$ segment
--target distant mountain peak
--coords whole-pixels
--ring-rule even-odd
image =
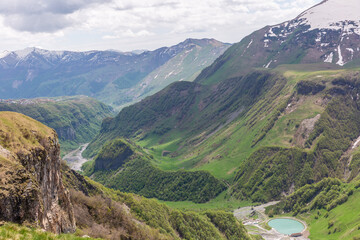
[[[13,57],[19,60],[23,60],[27,58],[30,55],[34,53],[36,53],[45,56],[57,56],[59,57],[63,55],[64,53],[64,51],[52,51],[34,47],[27,47],[27,48],[19,50],[13,51],[4,51],[1,53],[0,54],[0,59],[4,58],[10,55],[13,55]]]
[[[307,49],[299,61],[305,63],[319,62],[319,58],[323,63],[333,63],[342,66],[360,57],[359,45],[360,35],[360,14],[358,10],[360,7],[360,0],[325,0],[302,13],[294,19],[274,26],[268,26],[263,39],[263,47],[268,50],[273,49],[275,45],[279,44],[281,45],[285,44],[291,40],[294,44],[298,46],[302,45],[302,50]],[[267,63],[263,63],[265,68],[273,67],[277,65],[277,59],[269,59]]]
[[[1,53],[0,54],[0,59],[5,57],[11,53],[12,52],[6,50]]]
[[[31,53],[37,50],[36,49],[35,47],[29,47],[21,50],[19,50],[15,51],[15,54],[20,58],[24,58],[26,57]]]
[[[244,38],[238,43],[234,44],[226,53],[218,58],[214,63],[203,71],[195,81],[212,83],[217,82],[225,77],[230,78],[237,77],[247,73],[254,68],[274,68],[280,65],[287,64],[316,64],[322,67],[336,69],[345,65],[352,66],[356,66],[360,65],[360,11],[360,0],[328,0],[322,2],[303,12],[295,18],[272,26],[266,26],[252,33]]]

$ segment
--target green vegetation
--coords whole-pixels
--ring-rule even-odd
[[[92,236],[104,237],[109,238],[114,237],[118,239],[122,236],[126,238],[169,239],[252,239],[247,233],[242,224],[236,220],[232,214],[221,211],[202,211],[198,212],[188,211],[174,210],[154,199],[147,199],[143,197],[129,193],[125,193],[115,190],[107,188],[102,185],[80,175],[63,165],[63,174],[65,182],[68,188],[76,188],[71,191],[71,197],[75,210],[75,215],[79,228],[78,232]],[[139,222],[143,224],[135,224]]]
[[[130,146],[132,144],[123,139],[115,139],[104,146],[92,164],[87,165],[84,170],[85,174],[108,187],[123,191],[136,193],[151,198],[155,197],[162,200],[171,201],[191,201],[199,203],[207,202],[225,190],[225,184],[215,178],[210,174],[204,171],[179,171],[173,172],[161,170],[151,165],[151,158],[138,147]],[[112,149],[116,149],[116,151],[109,151]]]
[[[47,232],[45,232],[41,229],[37,229],[29,227],[17,225],[17,224],[10,223],[6,223],[1,226],[0,227],[0,239],[3,240],[81,240],[87,239],[90,240],[95,238],[91,238],[87,237],[87,238],[77,236],[73,234],[63,234],[57,235]]]
[[[331,70],[305,71],[306,66],[296,65],[292,69],[287,65],[273,71],[264,71],[256,70],[244,76],[228,79],[212,86],[186,82],[176,83],[137,104],[124,109],[115,118],[104,121],[102,131],[93,141],[85,152],[86,156],[95,156],[104,142],[121,137],[128,137],[154,157],[149,159],[149,166],[154,166],[167,171],[182,170],[206,170],[218,178],[223,179],[230,185],[232,194],[239,199],[262,202],[280,198],[283,192],[287,193],[308,183],[317,182],[326,177],[341,177],[346,167],[345,160],[339,160],[352,143],[360,135],[360,112],[357,108],[357,84],[356,72]],[[349,168],[353,169],[351,179],[357,175],[356,157]],[[108,173],[104,172],[98,179],[110,179]],[[126,163],[135,170],[141,163],[134,164]],[[118,181],[117,184],[124,185],[124,181]]]
[[[90,144],[83,154],[88,157],[94,156],[99,152],[102,145],[109,140],[121,137],[128,137],[133,141],[145,148],[155,157],[154,164],[165,170],[173,170],[198,168],[209,171],[218,177],[228,179],[232,177],[239,164],[238,156],[232,153],[232,149],[236,151],[240,140],[245,137],[252,138],[254,134],[249,134],[248,126],[244,127],[246,123],[242,117],[251,118],[246,115],[256,101],[261,101],[261,105],[258,110],[262,114],[267,109],[268,101],[263,101],[264,95],[268,96],[269,101],[275,101],[286,83],[286,79],[278,75],[265,71],[256,71],[243,77],[230,79],[212,88],[195,83],[180,82],[171,85],[162,91],[132,106],[123,109],[115,118],[104,121],[101,132]],[[233,138],[229,132],[224,133],[234,119],[242,119],[242,123],[232,126],[238,129],[232,129],[237,139]],[[247,138],[245,142],[241,142],[242,148],[241,153],[252,151],[247,144]],[[213,140],[221,133],[225,135]],[[231,139],[232,143],[228,143]]]
[[[321,84],[310,81],[300,81],[297,85],[297,93],[303,95],[307,95],[311,94],[314,95],[320,92],[325,89],[326,86]]]
[[[86,97],[69,97],[65,98],[45,99],[18,100],[11,103],[0,103],[0,111],[12,111],[21,113],[33,118],[46,125],[56,130],[62,147],[62,153],[64,153],[77,148],[82,143],[87,143],[99,132],[101,125],[103,119],[112,115],[113,113],[111,108],[101,103],[94,99]]]
[[[228,195],[227,191],[224,191],[215,198],[205,203],[196,203],[189,201],[176,201],[178,202],[170,201],[160,201],[163,203],[172,208],[183,210],[199,211],[208,210],[221,210],[229,212],[231,212],[235,209],[236,209],[247,206],[253,205],[253,203],[249,201],[240,200]]]
[[[54,131],[37,121],[31,118],[18,113],[4,111],[0,111],[0,145],[9,150],[14,152],[21,151],[25,151],[33,147],[43,147],[40,145],[46,142],[42,140],[55,135]]]
[[[308,225],[310,233],[310,239],[334,239],[355,240],[360,238],[360,230],[359,226],[360,216],[359,217],[360,205],[358,200],[360,196],[359,188],[355,190],[353,190],[353,194],[349,195],[347,201],[335,207],[328,211],[325,209],[315,209],[309,212],[298,215],[298,217],[306,221]],[[354,186],[351,184],[346,188],[350,189]]]
[[[262,148],[251,155],[243,164],[234,181],[233,193],[236,197],[245,199],[249,198],[255,202],[266,202],[280,197],[282,192],[289,190],[293,183],[297,187],[304,185],[312,174],[307,170],[311,170],[310,165],[306,163],[306,153],[304,153],[299,149],[291,149],[276,147],[269,147],[267,148]]]
[[[288,192],[292,184],[296,189],[308,183],[316,182],[328,176],[335,177],[341,177],[345,169],[340,160],[343,154],[351,145],[351,141],[355,140],[360,134],[360,111],[357,106],[356,98],[352,97],[357,93],[358,89],[354,88],[350,90],[344,87],[340,87],[336,86],[335,89],[341,89],[344,94],[338,94],[338,91],[333,92],[331,87],[326,93],[326,97],[331,99],[327,106],[305,144],[311,150],[306,150],[294,148],[269,147],[261,148],[252,154],[243,164],[235,179],[234,194],[242,198],[246,198],[250,197],[254,201],[268,201],[272,199],[278,199],[282,192]],[[356,172],[357,157],[351,165],[354,169],[354,175]]]
[[[348,197],[352,195],[355,189],[350,186],[350,187],[340,181],[341,180],[330,178],[325,178],[319,182],[312,184],[308,184],[300,188],[293,193],[287,197],[272,210],[272,214],[276,213],[277,214],[281,213],[283,210],[286,214],[290,212],[294,215],[309,212],[312,210],[326,209],[324,210],[330,211],[339,205],[345,203],[348,199]]]
[[[355,177],[359,175],[360,171],[360,153],[357,153],[353,155],[351,160],[350,167],[351,174],[348,180],[350,181],[354,179]]]
[[[122,139],[115,139],[109,143],[104,146],[96,158],[94,167],[94,171],[105,170],[116,170],[129,160],[130,160],[130,156],[134,154],[134,150],[131,148],[130,144],[128,144]],[[88,173],[91,174],[93,173]]]

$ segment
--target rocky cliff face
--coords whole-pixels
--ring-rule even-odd
[[[60,147],[58,141],[56,132],[49,128],[32,119],[20,114],[8,112],[0,112],[0,219],[2,220],[20,223],[27,223],[41,227],[48,231],[58,233],[75,231],[75,222],[73,210],[67,190],[63,186],[60,168]]]

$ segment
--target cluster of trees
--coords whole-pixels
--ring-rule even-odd
[[[300,81],[297,85],[297,93],[303,95],[314,95],[320,92],[325,89],[326,86],[322,84],[317,83],[312,81]]]
[[[334,208],[346,202],[349,196],[353,194],[354,188],[347,185],[343,183],[338,179],[334,178],[325,178],[319,182],[312,184],[308,184],[300,188],[290,195],[284,199],[278,204],[274,207],[267,209],[268,213],[275,214],[279,214],[285,212],[291,212],[295,215],[313,210],[320,209],[324,209],[330,211]]]
[[[92,178],[108,187],[126,192],[133,192],[149,198],[155,198],[168,201],[191,201],[199,203],[206,202],[214,198],[219,194],[226,189],[225,184],[211,175],[210,173],[203,171],[186,171],[182,170],[178,171],[164,171],[152,166],[149,160],[138,157],[137,156],[116,171],[95,171]]]
[[[125,193],[115,190],[107,188],[98,183],[94,182],[79,175],[63,166],[63,175],[68,188],[72,189],[70,193],[77,223],[79,229],[78,232],[82,234],[86,234],[93,237],[100,237],[110,239],[235,239],[251,240],[243,225],[230,213],[219,211],[204,211],[200,212],[184,211],[172,209],[154,199],[149,199],[129,193]],[[137,224],[141,222],[145,224]]]
[[[164,171],[152,165],[149,156],[138,147],[123,139],[116,139],[106,144],[97,156],[92,164],[87,166],[84,170],[85,174],[108,187],[126,192],[137,193],[146,197],[159,199],[169,201],[191,201],[199,203],[206,202],[215,197],[227,188],[225,184],[207,172],[203,171],[187,171],[183,170],[177,171]]]
[[[235,178],[233,190],[234,195],[240,198],[249,198],[254,201],[265,202],[274,199],[280,199],[282,192],[288,192],[293,184],[296,190],[306,184],[320,181],[326,177],[341,177],[344,171],[345,166],[341,163],[340,159],[345,151],[351,147],[351,143],[360,135],[360,109],[357,102],[357,94],[360,89],[354,88],[346,88],[342,87],[346,93],[345,95],[339,94],[334,94],[321,117],[315,125],[314,131],[310,135],[305,145],[307,149],[292,148],[270,147],[263,147],[253,153],[242,165]],[[359,172],[360,162],[359,158],[356,154],[350,167],[352,171],[352,178]],[[317,89],[321,87],[311,86]]]

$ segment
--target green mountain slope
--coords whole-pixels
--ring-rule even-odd
[[[253,33],[231,47],[210,66],[202,71],[194,82],[181,82],[175,83],[136,104],[123,109],[115,118],[104,121],[100,133],[90,144],[85,152],[86,156],[96,156],[104,142],[121,137],[126,137],[143,147],[154,156],[152,163],[163,170],[207,170],[217,178],[225,180],[230,186],[230,192],[237,198],[263,202],[275,199],[280,199],[282,195],[290,193],[308,183],[318,182],[327,177],[335,177],[346,180],[355,178],[358,174],[355,142],[360,135],[359,114],[359,70],[356,66],[358,56],[351,58],[340,51],[345,46],[351,46],[359,40],[357,35],[328,28],[322,32],[318,29],[311,29],[302,16],[276,26],[268,26]],[[335,45],[339,47],[336,54],[330,53]],[[349,36],[344,43],[341,33]],[[330,1],[325,1],[316,7],[327,5]],[[324,32],[329,36],[325,40],[323,36]],[[330,54],[333,58],[328,61]]]
[[[155,198],[168,201],[191,201],[200,203],[209,201],[226,189],[225,184],[215,178],[207,172],[203,171],[163,171],[153,166],[151,162],[151,156],[147,154],[140,148],[123,139],[116,139],[107,143],[96,157],[92,163],[88,163],[85,169],[85,174],[108,187],[127,192],[131,192],[140,194],[146,197]]]
[[[316,64],[321,63],[332,67],[355,66],[358,64],[360,56],[359,51],[354,51],[357,47],[359,43],[358,24],[347,27],[348,22],[357,22],[356,14],[349,16],[341,12],[352,12],[354,8],[359,6],[357,2],[352,3],[346,2],[322,1],[321,3],[301,13],[295,18],[273,26],[267,26],[252,33],[230,48],[211,65],[203,71],[195,81],[210,84],[219,82],[225,79],[240,76],[250,71],[254,68],[274,68],[283,64]],[[338,8],[344,9],[341,11],[337,11]],[[318,17],[318,21],[313,19]],[[322,25],[319,29],[318,24]]]
[[[119,136],[130,137],[134,139],[141,139],[142,143],[149,142],[145,147],[154,147],[166,143],[171,143],[171,146],[164,150],[171,151],[172,157],[180,154],[182,148],[197,145],[210,137],[236,118],[245,114],[251,107],[254,103],[265,95],[267,91],[271,91],[271,94],[277,95],[286,82],[284,78],[279,75],[264,71],[256,71],[243,77],[225,80],[226,81],[211,88],[197,83],[183,82],[174,83],[165,89],[154,95],[145,99],[139,103],[123,109],[115,118],[104,121],[102,127],[101,133],[93,140],[85,152],[86,156],[94,156],[104,142],[115,138]]]
[[[59,157],[60,147],[55,131],[41,123],[22,114],[3,111],[0,115],[0,174],[1,178],[0,205],[0,239],[72,239],[89,238],[83,235],[108,239],[244,239],[252,239],[247,233],[243,225],[235,219],[231,213],[219,211],[209,211],[195,212],[174,210],[155,200],[151,200],[137,195],[124,193],[109,189],[84,177],[71,169]],[[46,232],[50,231],[59,235]]]
[[[38,240],[40,239],[55,240],[80,240],[85,239],[81,236],[78,236],[74,234],[64,234],[56,235],[48,232],[44,232],[44,230],[42,229],[36,229],[24,226],[14,224],[10,223],[6,223],[1,225],[0,228],[0,238],[5,240],[16,239]],[[86,239],[90,240],[95,239],[89,237]]]
[[[356,146],[352,146],[360,134],[360,125],[359,118],[360,110],[358,106],[359,79],[356,72],[346,74],[346,77],[331,77],[326,80],[317,81],[320,83],[329,86],[318,93],[314,94],[310,91],[309,95],[305,95],[298,84],[297,91],[289,100],[304,98],[316,98],[326,101],[324,112],[317,118],[312,118],[312,124],[309,120],[302,120],[291,140],[301,148],[262,148],[252,154],[243,164],[235,179],[235,189],[241,189],[242,193],[259,196],[263,197],[256,200],[264,201],[280,197],[282,192],[289,192],[292,185],[297,189],[305,184],[319,181],[325,177],[338,177],[342,179],[348,179],[349,167],[351,163],[351,156]],[[289,127],[291,127],[285,112],[275,125],[280,124],[280,121],[287,122]],[[307,86],[314,86],[316,83]]]
[[[220,211],[209,211],[211,210],[197,212],[174,210],[160,203],[156,200],[152,200],[136,195],[109,189],[80,175],[63,164],[64,183],[70,190],[72,203],[74,207],[75,216],[78,226],[78,232],[82,234],[86,234],[93,237],[102,237],[108,239],[119,238],[152,239],[254,239],[248,235],[243,225],[235,219],[232,213]]]
[[[222,83],[211,86],[194,83],[177,83],[133,106],[123,109],[116,118],[105,121],[100,133],[90,145],[87,154],[91,156],[102,142],[121,136],[129,137],[144,147],[156,157],[153,163],[163,169],[174,170],[183,168],[208,170],[216,176],[234,182],[232,189],[234,195],[258,201],[265,201],[278,198],[282,192],[288,192],[293,187],[298,188],[309,182],[318,181],[327,176],[341,177],[346,168],[341,158],[360,134],[357,130],[357,70],[329,70],[305,71],[306,65],[294,65],[294,67],[285,66],[269,71],[255,71],[241,78],[227,80]],[[283,174],[284,167],[289,169]],[[238,167],[240,169],[235,178]]]
[[[35,119],[56,130],[60,140],[62,153],[75,149],[82,143],[87,143],[98,133],[103,119],[113,115],[112,108],[94,99],[88,97],[80,96],[78,97],[67,97],[47,99],[35,99],[13,100],[7,100],[0,103],[0,111],[12,111],[22,113]]]
[[[360,183],[356,181],[348,184],[344,183],[338,179],[326,178],[315,184],[310,184],[306,185],[285,198],[275,206],[270,207],[265,211],[270,215],[287,214],[291,214],[305,221],[309,227],[310,235],[310,239],[350,239],[352,240],[360,238],[359,217],[357,213],[360,206],[358,200],[360,192],[359,189]]]

